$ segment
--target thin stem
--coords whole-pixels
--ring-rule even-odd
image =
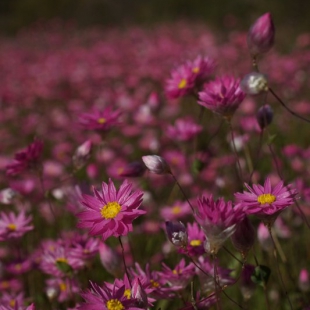
[[[223,249],[228,253],[236,260],[243,266],[244,264],[245,263],[240,260],[231,252],[224,246],[223,245]]]
[[[269,89],[269,90],[271,93],[280,103],[289,113],[302,120],[308,123],[310,123],[310,120],[298,114],[289,108],[275,92],[270,88]]]
[[[195,282],[191,281],[191,303],[194,309],[194,310],[198,310],[196,304],[196,302],[194,296],[194,283]]]
[[[281,272],[279,267],[279,263],[277,255],[277,251],[278,251],[272,234],[271,227],[270,225],[267,225],[267,227],[269,231],[270,236],[274,246],[274,250],[273,252],[276,263],[277,269],[282,286],[285,294],[289,303],[290,307],[291,310],[293,309],[292,304],[289,297],[288,293],[285,286]]]
[[[132,286],[129,275],[126,263],[125,258],[124,248],[122,242],[121,237],[118,237],[121,247],[122,251],[123,265],[124,263],[125,272],[127,276],[131,289],[132,287]]]
[[[206,145],[206,149],[208,147],[211,142],[218,134],[219,133],[222,126],[224,122],[224,120],[222,119],[219,126],[218,127],[215,131],[211,136],[208,141]]]
[[[247,183],[251,183],[252,182],[252,178],[256,168],[259,161],[260,153],[261,153],[263,137],[263,132],[265,131],[261,130],[259,138],[259,143],[258,148],[256,154],[257,154],[257,158],[255,162],[254,163],[252,171],[249,178],[249,182]]]
[[[171,171],[171,174],[176,183],[181,191],[186,200],[191,208],[193,213],[195,213],[194,209],[188,198],[183,189],[179,183],[177,179],[173,173]]]
[[[268,144],[268,147],[272,156],[274,162],[276,167],[277,173],[279,176],[282,181],[283,179],[283,177],[280,171],[280,169],[276,156],[274,152],[271,144]]]
[[[294,199],[295,204],[299,211],[301,216],[305,222],[308,227],[309,229],[310,227],[310,225],[308,221],[306,216],[300,207],[299,204],[295,198]]]
[[[221,310],[221,305],[219,295],[218,287],[220,287],[216,284],[219,283],[219,278],[217,268],[217,258],[215,254],[213,255],[212,255],[214,263],[214,282],[216,297],[216,303],[217,309]]]
[[[235,153],[238,170],[238,178],[240,179],[241,183],[243,179],[241,166],[240,163],[239,158],[236,147],[235,143],[235,139],[231,122],[231,120],[228,120],[229,127],[230,129],[232,142],[233,148],[234,153]]]

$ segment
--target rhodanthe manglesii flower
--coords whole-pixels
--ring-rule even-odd
[[[79,122],[82,127],[87,130],[107,131],[109,130],[113,127],[117,125],[119,125],[119,120],[118,120],[121,113],[119,110],[113,111],[112,108],[108,107],[101,111],[97,110],[95,110],[90,113],[85,113],[81,114],[79,118]]]
[[[194,215],[196,220],[200,225],[205,233],[206,236],[205,249],[208,253],[212,253],[216,254],[226,240],[228,238],[233,234],[236,228],[236,224],[240,222],[244,217],[245,215],[241,207],[237,207],[233,208],[232,202],[225,202],[223,198],[217,199],[219,200],[214,200],[212,194],[209,198],[203,197],[197,201],[198,206],[197,211]]]
[[[236,198],[240,203],[243,209],[246,214],[254,214],[265,220],[275,219],[279,213],[289,206],[292,205],[297,194],[297,191],[293,188],[291,184],[287,186],[283,186],[283,181],[280,181],[276,186],[272,188],[270,179],[268,176],[265,181],[264,186],[258,185],[253,184],[252,189],[247,183],[245,185],[249,192],[237,193],[235,195]]]
[[[13,162],[6,167],[6,174],[10,176],[14,176],[26,170],[34,169],[37,168],[40,162],[40,158],[43,150],[43,143],[40,139],[35,139],[35,141],[29,145],[25,150],[20,151],[15,154]]]
[[[104,182],[102,184],[102,192],[100,192],[94,188],[94,197],[89,195],[83,195],[82,203],[87,209],[78,214],[80,221],[77,227],[84,228],[90,228],[89,234],[94,235],[102,235],[103,241],[112,236],[118,237],[121,236],[126,235],[133,230],[132,221],[141,215],[147,213],[142,210],[138,210],[142,202],[143,193],[140,190],[133,192],[132,188],[132,184],[125,180],[117,191],[112,181],[110,179],[108,184]]]
[[[199,125],[195,123],[192,119],[186,118],[188,119],[179,119],[176,121],[174,126],[170,125],[167,129],[167,135],[172,139],[174,139],[178,141],[191,141],[197,134],[201,132],[203,128]]]
[[[240,87],[240,80],[234,77],[230,76],[224,76],[217,79],[206,84],[205,85],[202,91],[198,93],[199,97],[198,105],[199,104],[226,118],[231,118],[232,116],[243,100],[245,96],[245,94]]]

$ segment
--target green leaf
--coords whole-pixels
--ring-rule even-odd
[[[251,277],[252,282],[259,285],[264,286],[267,284],[271,271],[269,267],[262,265],[257,265]]]

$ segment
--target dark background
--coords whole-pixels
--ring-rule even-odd
[[[159,22],[187,19],[206,22],[212,27],[224,31],[232,28],[244,30],[259,16],[266,12],[271,12],[276,25],[288,35],[292,35],[303,32],[307,32],[310,28],[310,7],[308,1],[300,0],[288,1],[276,0],[165,0],[0,0],[0,32],[8,34],[14,34],[22,27],[29,25],[39,20],[43,21],[57,18],[74,21],[78,26],[83,27],[96,24],[109,25],[119,25],[138,24],[149,25]]]

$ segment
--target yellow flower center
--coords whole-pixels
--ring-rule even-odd
[[[100,118],[96,121],[100,124],[104,124],[106,121],[106,119],[102,117]]]
[[[64,292],[65,290],[66,292],[67,287],[65,283],[63,282],[62,281],[59,285],[60,291]]]
[[[275,200],[276,202],[276,196],[275,196],[271,194],[262,194],[257,197],[257,201],[261,204],[270,204],[274,202]]]
[[[182,78],[178,85],[178,88],[181,89],[185,88],[187,85],[187,81],[184,77],[183,80]]]
[[[177,275],[182,273],[182,272],[181,268],[180,270],[175,270],[175,269],[171,272],[175,275]]]
[[[197,239],[195,240],[190,241],[190,245],[194,247],[196,246],[200,246],[202,243],[202,241]]]
[[[6,289],[10,287],[9,282],[7,281],[3,281],[0,283],[0,287],[3,289]]]
[[[172,213],[176,215],[180,213],[181,211],[181,210],[180,206],[177,206],[177,205],[172,208]]]
[[[15,267],[16,270],[19,271],[23,268],[22,267],[21,264],[16,264]]]
[[[123,173],[124,171],[124,167],[121,167],[117,169],[117,174],[119,175]]]
[[[194,73],[198,73],[200,71],[199,67],[196,67],[192,69],[193,74]]]
[[[15,231],[17,227],[15,224],[11,223],[7,225],[7,228],[10,230]]]
[[[11,308],[12,306],[12,308],[15,307],[16,301],[14,300],[10,300],[9,304]]]
[[[107,301],[106,305],[108,310],[121,310],[125,309],[125,308],[121,302],[119,300],[115,299],[110,299],[112,300]]]
[[[158,282],[151,279],[150,282],[153,288],[154,287],[156,288],[159,287],[160,285]]]
[[[56,262],[59,263],[64,263],[68,264],[68,260],[67,259],[63,257],[60,257],[56,259]]]
[[[130,289],[126,289],[124,293],[124,296],[128,299],[130,299],[131,295],[131,290]]]
[[[116,217],[117,215],[121,210],[121,206],[116,202],[109,202],[105,206],[104,205],[100,211],[102,217],[106,219],[111,219]]]

